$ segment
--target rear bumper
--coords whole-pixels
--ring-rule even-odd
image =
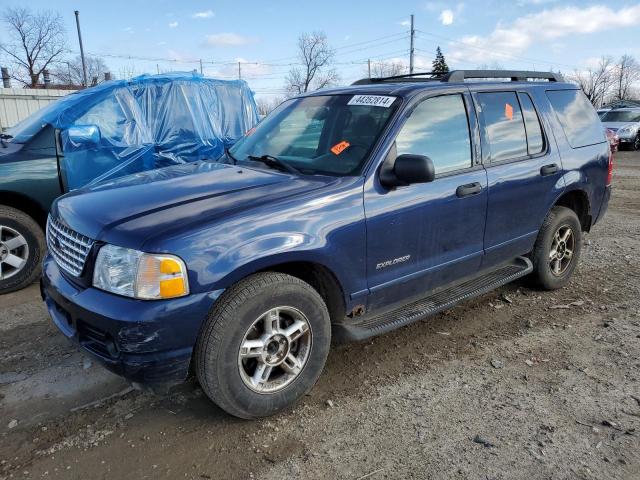
[[[41,280],[41,293],[50,316],[57,327],[68,339],[77,344],[108,369],[133,382],[153,386],[181,383],[188,375],[192,352],[202,323],[206,318],[209,310],[222,291],[191,295],[177,299],[157,301],[143,301],[118,296],[93,288],[81,289],[66,279],[51,257],[47,256],[43,264],[43,272]]]

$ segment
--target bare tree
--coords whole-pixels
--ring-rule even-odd
[[[615,81],[613,73],[614,67],[612,58],[604,55],[599,61],[596,67],[583,71],[575,71],[573,75],[569,75],[568,79],[581,87],[585,94],[594,106],[600,107],[610,94]]]
[[[61,83],[69,85],[83,85],[83,70],[81,57],[77,56],[76,58],[68,61],[61,61],[53,72],[54,77]],[[87,72],[87,78],[90,83],[96,78],[98,83],[104,81],[104,74],[110,71],[108,67],[102,58],[93,56],[85,56]]]
[[[388,61],[380,60],[382,61],[372,62],[371,65],[371,76],[375,78],[380,78],[393,76],[400,75],[406,73],[408,69],[402,62],[398,61]]]
[[[284,97],[261,97],[256,99],[256,103],[258,110],[259,115],[266,115],[277,107],[284,101]]]
[[[34,13],[26,8],[10,8],[5,11],[2,18],[7,27],[9,40],[0,44],[0,50],[14,65],[12,77],[21,83],[35,87],[41,74],[56,62],[63,53],[66,46],[66,33],[62,18],[59,14],[49,11],[42,11]]]
[[[640,81],[640,65],[633,56],[624,54],[618,61],[613,70],[613,81],[615,90],[614,97],[615,100],[626,100],[631,98],[633,94],[633,87],[636,82]]]
[[[291,68],[285,80],[285,88],[289,95],[297,95],[312,90],[321,89],[336,83],[338,80],[338,73],[331,67],[335,54],[328,44],[325,32],[315,32],[311,34],[303,33],[298,40],[298,56],[301,66],[295,66]]]

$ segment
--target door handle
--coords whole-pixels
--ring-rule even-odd
[[[462,185],[457,187],[456,191],[456,195],[461,198],[467,196],[474,195],[481,192],[482,188],[481,184],[478,182]]]
[[[540,168],[540,173],[542,176],[546,176],[551,175],[557,172],[558,172],[559,168],[558,168],[557,164],[550,164],[544,166]]]

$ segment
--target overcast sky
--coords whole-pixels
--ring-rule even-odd
[[[205,74],[221,78],[237,78],[237,61],[243,62],[243,76],[259,96],[280,94],[290,62],[296,62],[296,40],[301,32],[325,31],[332,47],[336,49],[336,66],[345,84],[366,75],[366,59],[407,61],[409,48],[408,19],[411,13],[415,14],[417,68],[430,67],[436,47],[440,45],[451,68],[470,68],[497,63],[505,68],[571,71],[584,68],[601,55],[631,54],[640,60],[640,3],[610,0],[605,3],[544,0],[491,0],[480,2],[434,2],[401,0],[337,1],[333,0],[232,1],[113,0],[96,2],[64,0],[3,0],[3,5],[57,10],[66,20],[70,48],[77,53],[78,48],[73,11],[80,10],[85,52],[102,55],[115,75],[121,77],[123,73],[155,73],[158,68],[162,71],[200,69],[198,60],[202,59]],[[0,40],[6,36],[4,24],[0,29]]]

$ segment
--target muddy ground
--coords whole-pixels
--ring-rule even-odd
[[[210,403],[195,384],[188,384],[163,397],[136,391],[88,359],[67,342],[50,323],[35,285],[21,292],[0,297],[0,478],[124,479],[129,478],[261,479],[310,478],[384,479],[389,478],[496,479],[640,479],[640,153],[619,153],[613,195],[607,217],[586,236],[582,262],[570,286],[554,293],[531,290],[523,283],[514,283],[430,319],[363,343],[335,347],[317,387],[292,410],[267,420],[248,422],[231,418]]]

